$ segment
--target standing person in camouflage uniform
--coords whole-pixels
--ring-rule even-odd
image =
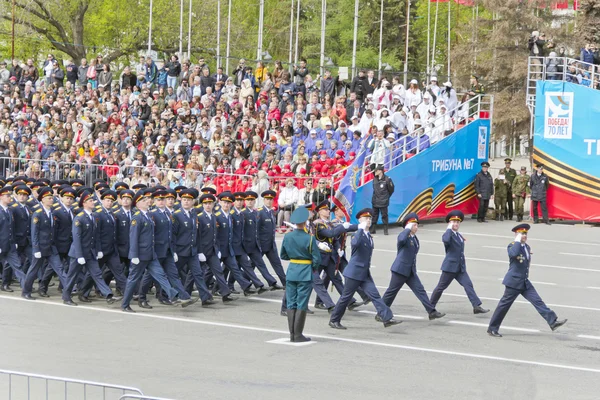
[[[512,160],[509,158],[505,158],[505,168],[500,171],[500,174],[504,175],[507,182],[509,183],[507,189],[507,203],[508,207],[506,209],[505,207],[504,218],[512,221],[513,215],[513,192],[512,188],[513,182],[517,174],[515,169],[511,168],[511,164]]]
[[[517,217],[517,221],[519,222],[523,221],[524,209],[525,198],[530,196],[531,192],[529,187],[529,183],[530,177],[527,173],[527,168],[524,166],[522,166],[519,175],[514,178],[512,186],[512,197],[515,203],[515,210]]]
[[[504,170],[502,170],[499,175],[494,181],[494,200],[496,212],[495,220],[504,221],[505,208],[507,200],[507,194],[509,185],[505,175],[503,175]]]

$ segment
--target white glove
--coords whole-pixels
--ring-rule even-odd
[[[38,259],[42,257],[41,252],[36,252],[35,254],[34,252],[34,257]]]
[[[340,249],[337,251],[340,258],[344,256],[344,251]]]
[[[102,253],[101,251],[97,253],[97,260],[99,260],[103,258],[104,257],[103,252]]]
[[[326,252],[330,250],[330,248],[327,244],[323,242],[319,242],[318,244],[318,248],[323,251],[327,251]]]
[[[343,225],[344,229],[349,229],[349,228],[351,224],[349,222],[345,222],[341,225]]]
[[[139,264],[140,261],[139,258],[133,258],[132,260],[131,258],[131,263],[135,264],[135,265]]]
[[[248,255],[247,257],[248,261],[251,261],[251,259]]]
[[[200,262],[204,262],[206,261],[206,257],[203,253],[199,253],[198,256],[198,258]]]
[[[0,248],[0,253],[1,255],[2,251]]]
[[[217,255],[220,260],[221,257],[221,252],[217,252],[219,253]]]
[[[520,243],[521,243],[521,239],[522,237],[521,233],[518,233],[515,238],[515,242]]]
[[[454,223],[450,222],[447,227],[447,229],[448,229],[452,230],[453,226],[453,224]]]
[[[77,259],[77,261],[80,265],[84,265],[85,263],[85,258],[81,257]]]
[[[284,224],[290,228],[292,230],[298,229],[296,225],[286,221],[284,221]]]
[[[15,244],[15,249],[18,249],[18,244]],[[1,249],[0,251],[1,253]]]
[[[412,228],[414,225],[414,223],[410,222],[412,223],[408,223],[405,227],[405,229],[413,230],[412,229]]]
[[[363,222],[362,224],[361,222],[358,226],[358,229],[361,230],[366,230],[367,224]]]
[[[178,255],[175,253],[173,253],[173,257],[175,262],[178,262]]]

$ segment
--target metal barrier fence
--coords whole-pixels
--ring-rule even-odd
[[[57,179],[58,175],[58,163],[52,160],[37,160],[24,158],[10,157],[0,157],[0,176],[8,177],[11,176],[27,175],[29,177],[36,179],[43,178],[47,178],[51,180]]]
[[[86,186],[91,186],[94,180],[99,179],[107,179],[108,177],[107,171],[110,171],[116,168],[115,172],[118,172],[118,166],[108,166],[100,164],[90,164],[86,162],[66,162],[64,161],[59,163],[58,167],[59,167],[57,179],[67,179],[65,180],[79,179],[83,180]]]
[[[4,400],[18,400],[22,399],[33,400],[47,400],[60,398],[66,400],[115,400],[124,397],[117,397],[131,394],[142,396],[136,398],[144,398],[149,400],[154,398],[143,396],[143,392],[139,389],[131,387],[81,380],[6,370],[0,370],[0,377],[6,377],[6,379],[0,379],[0,397]]]
[[[171,399],[155,397],[150,397],[143,395],[124,395],[120,397],[119,400],[133,399],[148,400],[173,400]]]

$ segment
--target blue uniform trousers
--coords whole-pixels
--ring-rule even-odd
[[[82,265],[78,263],[76,258],[71,258],[68,275],[66,277],[66,283],[64,286],[62,293],[62,299],[66,301],[71,299],[71,292],[78,280],[78,275],[85,267],[89,275],[104,298],[112,294],[112,291],[102,278],[102,273],[97,260],[86,259],[84,264]],[[58,256],[56,256],[57,260]]]
[[[236,261],[235,257],[232,256],[228,257],[224,257],[221,259],[224,269],[224,274],[227,269],[231,275],[238,283],[243,290],[247,290],[251,286],[251,282],[245,278]],[[228,285],[231,291],[232,285]]]
[[[328,309],[335,306],[335,304],[328,293],[325,287],[318,271],[313,269],[312,272],[312,287],[317,295],[321,300],[325,307]],[[283,297],[281,311],[287,310],[287,303],[288,305],[287,296],[287,290],[286,290]]]
[[[206,261],[202,263],[203,268],[205,272],[204,278],[207,283],[214,276],[216,283],[214,284],[218,285],[221,296],[225,296],[230,295],[231,291],[224,277],[222,268],[220,260],[215,253],[211,255],[206,257]]]
[[[260,288],[264,287],[264,283],[258,278],[246,254],[242,255],[236,256],[236,260],[238,265],[242,272],[244,277],[252,282],[252,283],[256,288]],[[230,281],[234,277],[230,274]]]
[[[276,274],[279,278],[282,285],[285,286],[286,284],[286,275],[282,265],[281,260],[278,253],[276,248],[272,247],[268,252],[263,253],[263,256],[266,256]]]
[[[158,258],[158,262],[162,267],[172,288],[177,292],[179,299],[184,300],[190,299],[190,294],[186,291],[182,282],[176,265],[172,256],[168,256],[163,258]],[[156,291],[158,299],[166,297],[163,289],[159,282],[154,279],[147,271],[143,276],[139,300],[142,301],[146,300],[147,294],[150,290],[154,281],[157,285]]]
[[[12,271],[14,271],[14,274],[21,283],[22,286],[26,275],[22,267],[20,258],[16,249],[12,249],[9,251],[4,253],[0,253],[0,263],[2,263],[4,267],[3,272],[3,284],[8,285],[12,278]]]
[[[383,301],[387,306],[391,306],[397,294],[405,283],[407,284],[423,305],[428,313],[435,311],[435,307],[431,303],[423,286],[417,274],[411,273],[410,278],[392,271],[390,283],[388,288],[383,296]]]
[[[309,300],[312,290],[312,281],[288,281],[286,287],[285,292],[285,296],[287,299],[287,309],[308,310],[308,304]]]
[[[475,292],[473,284],[467,272],[452,273],[450,272],[443,271],[437,286],[433,291],[430,300],[431,304],[435,307],[446,288],[450,285],[453,280],[456,280],[464,289],[473,307],[480,306],[482,303]]]
[[[262,257],[262,253],[255,252],[248,254],[251,264],[258,269],[261,274],[266,280],[269,286],[273,286],[277,283],[276,279],[270,274],[264,262]]]
[[[43,274],[39,283],[39,292],[47,292],[48,287],[50,282],[52,278],[55,274],[54,270],[49,266],[47,260],[39,271],[43,270]],[[58,256],[59,256],[63,269],[63,273],[65,280],[68,273],[70,258],[67,253],[61,253],[59,252]],[[59,285],[59,290],[62,290],[63,287],[62,280]]]
[[[58,254],[39,258],[34,258],[25,278],[23,286],[23,294],[31,294],[32,290],[33,284],[38,278],[38,273],[47,262],[49,266],[48,270],[55,272],[59,278],[63,288],[66,286],[67,278],[64,272],[62,263]]]
[[[180,255],[176,264],[180,274],[180,276],[183,275],[183,279],[187,293],[191,295],[193,289],[193,285],[196,284],[201,301],[211,300],[212,296],[204,280],[204,275],[196,254],[192,256],[182,257]]]
[[[177,293],[171,286],[168,280],[167,276],[157,258],[152,260],[141,260],[137,265],[132,263],[130,266],[130,271],[121,307],[125,308],[129,306],[135,290],[137,289],[146,269],[149,273],[160,286],[166,292],[169,297],[169,300],[173,300]]]
[[[330,319],[331,322],[340,322],[345,312],[347,307],[353,299],[354,293],[361,287],[371,300],[376,309],[378,314],[384,322],[393,319],[393,314],[389,306],[385,304],[381,297],[371,276],[368,276],[365,281],[356,280],[351,278],[346,278],[346,282],[343,293],[334,309]]]
[[[549,325],[553,324],[557,319],[555,312],[548,308],[541,298],[532,284],[528,280],[525,284],[525,289],[521,290],[508,287],[505,287],[505,292],[500,300],[496,309],[490,321],[489,330],[494,331],[498,331],[502,322],[511,306],[518,296],[521,295],[530,302]]]
[[[338,274],[343,276],[343,272],[348,263],[346,259],[345,258],[341,258],[338,268]],[[357,292],[363,301],[367,301],[369,299],[368,297],[362,288],[363,287],[359,287],[356,292]],[[326,289],[327,289],[329,284],[331,281],[328,275],[327,274],[323,280],[323,282]],[[320,300],[317,296],[316,304],[320,302]],[[353,302],[349,303],[352,304]]]
[[[102,280],[108,285],[110,284],[110,280],[106,281],[107,274],[104,271],[105,265],[111,273],[112,277],[114,277],[116,282],[116,287],[122,294],[125,290],[126,282],[126,278],[123,272],[123,267],[121,263],[120,258],[115,252],[109,256],[104,257],[98,261],[98,265],[102,273]],[[94,281],[91,276],[87,276],[82,285],[79,291],[87,297],[92,289]]]

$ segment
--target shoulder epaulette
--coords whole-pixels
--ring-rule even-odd
[[[35,212],[37,213],[41,213],[42,211],[43,210],[39,209]]]
[[[240,211],[246,211],[246,208],[244,208]]]
[[[140,211],[136,211],[138,212],[135,212],[134,216],[135,214],[135,216],[140,215]]]
[[[83,216],[84,214],[84,212],[81,212],[77,214],[77,217]]]
[[[13,207],[17,207],[18,205],[18,203],[15,203],[11,206]]]
[[[181,209],[177,209],[179,210],[174,211],[174,214],[180,213],[181,211]]]
[[[221,215],[221,212],[220,211],[216,213],[215,216],[217,216]]]
[[[263,209],[263,207],[261,207],[256,210],[258,211],[262,211]]]
[[[230,212],[231,215],[235,214],[235,212],[236,211],[232,210]]]
[[[152,213],[154,213],[158,211],[158,209],[153,209],[149,211]]]

